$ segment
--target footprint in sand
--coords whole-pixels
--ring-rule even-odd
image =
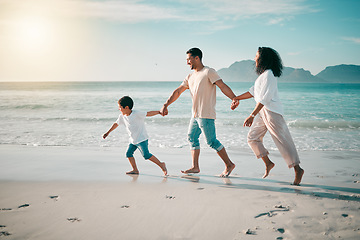
[[[30,204],[25,204],[18,206],[19,210],[21,208],[25,208],[30,206]]]
[[[245,232],[246,235],[256,235],[256,231],[249,229],[248,228]]]
[[[11,211],[13,209],[11,208],[4,208],[0,209],[2,211]]]
[[[73,222],[79,222],[82,220],[76,217],[74,218],[67,218],[68,221]]]
[[[29,204],[25,204],[21,205],[17,207],[18,209],[23,208],[29,207],[31,205]],[[1,208],[0,211],[10,211],[14,209],[11,208]]]
[[[274,208],[286,209],[289,208],[282,205],[275,205]]]
[[[49,198],[54,200],[57,201],[59,200],[59,196],[55,195],[53,196],[49,196]]]
[[[6,231],[1,231],[0,233],[0,237],[3,236],[8,236],[12,234]]]
[[[278,214],[274,213],[276,212],[283,212],[291,210],[288,208],[290,207],[285,207],[281,205],[277,206],[274,207],[276,208],[280,208],[277,210],[271,210],[267,212],[258,214],[258,215],[253,218],[258,218],[262,216],[265,216],[272,217]]]
[[[11,235],[9,232],[5,231],[1,231],[0,233],[0,237],[3,236],[7,236]],[[3,225],[0,225],[0,228],[4,228],[7,226]]]

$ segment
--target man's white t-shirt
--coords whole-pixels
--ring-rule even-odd
[[[277,79],[274,75],[272,71],[273,70],[265,70],[256,80],[254,86],[249,89],[249,93],[253,96],[254,96],[255,101],[264,105],[264,107],[270,111],[283,115],[283,108],[278,93],[277,83]]]
[[[145,124],[145,118],[147,113],[145,112],[140,111],[132,110],[131,115],[127,116],[120,114],[119,117],[116,122],[119,125],[125,125],[127,131],[129,135],[129,142],[133,144],[137,144],[142,142],[148,139],[148,135],[146,131]]]
[[[185,79],[181,85],[185,87],[189,88],[193,103],[192,109],[192,113],[193,117],[197,118],[201,118],[216,119],[216,113],[215,109],[216,103],[216,87],[215,82],[221,79],[220,77],[214,69],[205,66],[201,71],[196,71],[188,75]]]

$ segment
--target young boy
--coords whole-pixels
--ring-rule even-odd
[[[150,111],[146,113],[134,110],[132,110],[133,106],[133,101],[129,96],[124,96],[118,101],[119,109],[122,113],[117,120],[112,126],[103,136],[104,139],[114,130],[120,125],[124,124],[129,135],[129,139],[130,143],[126,153],[126,157],[128,158],[133,170],[126,173],[127,174],[139,174],[135,160],[133,154],[138,147],[143,157],[153,162],[159,166],[163,170],[165,177],[167,174],[167,170],[166,166],[164,162],[160,162],[156,157],[149,152],[148,147],[148,136],[145,127],[145,117],[160,114],[160,111]]]

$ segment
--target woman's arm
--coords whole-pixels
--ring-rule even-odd
[[[248,99],[253,97],[253,95],[251,95],[249,91],[247,92],[246,92],[236,97],[235,96],[235,100],[243,100]]]
[[[252,124],[255,117],[260,111],[262,109],[264,105],[260,103],[257,103],[256,107],[254,109],[249,117],[245,119],[244,124],[244,126],[246,126],[250,127]]]
[[[239,106],[239,101],[242,100],[248,99],[253,97],[254,96],[249,93],[251,92],[246,92],[234,98],[232,103],[231,105],[231,109],[234,110],[237,106],[238,104]]]

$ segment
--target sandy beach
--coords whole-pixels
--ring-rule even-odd
[[[306,171],[301,186],[292,186],[294,171],[288,168],[278,153],[273,150],[271,155],[276,165],[267,179],[262,179],[264,167],[261,161],[256,160],[250,151],[242,152],[232,149],[228,150],[230,157],[237,166],[229,178],[218,178],[224,166],[212,149],[202,149],[200,161],[202,173],[189,176],[180,174],[180,170],[190,167],[190,153],[188,149],[151,148],[152,153],[167,164],[169,176],[164,178],[160,169],[150,162],[143,160],[139,154],[135,155],[140,172],[139,176],[129,176],[124,173],[131,168],[124,156],[124,148],[99,148],[4,146],[0,147],[1,158],[0,193],[0,239],[35,239],[39,240],[58,239],[244,239],[360,239],[360,159],[357,152],[333,151],[313,151],[299,152],[302,161],[301,165]]]

